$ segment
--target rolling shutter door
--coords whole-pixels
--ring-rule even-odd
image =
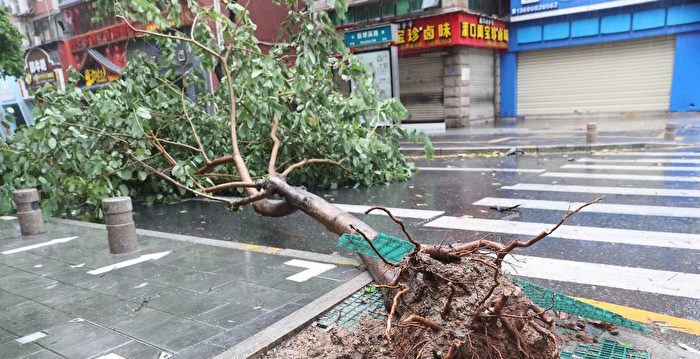
[[[667,37],[570,47],[561,49],[550,49],[518,53],[517,98],[519,115],[567,114],[576,113],[617,112],[668,111],[673,65],[675,37]]]
[[[422,57],[403,58],[399,60],[400,96],[401,101],[408,111],[408,116],[404,123],[419,122],[444,122],[443,84],[443,77],[444,65],[442,56],[426,56]]]
[[[469,85],[470,107],[470,120],[485,120],[494,118],[494,57],[493,50],[469,48],[469,60],[470,78]]]

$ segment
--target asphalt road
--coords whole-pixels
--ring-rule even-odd
[[[629,153],[587,153],[563,155],[467,158],[456,157],[416,162],[422,168],[411,181],[369,188],[315,191],[330,201],[344,205],[380,205],[397,208],[396,214],[405,218],[414,237],[422,242],[434,244],[473,240],[484,236],[505,242],[515,239],[526,239],[556,223],[574,203],[589,201],[601,195],[607,196],[602,202],[570,218],[563,227],[533,247],[517,250],[509,268],[512,273],[565,294],[601,301],[700,322],[700,154],[698,147],[665,151],[659,150]],[[347,253],[335,245],[337,238],[323,231],[321,226],[300,213],[281,219],[261,218],[248,209],[232,214],[219,204],[193,200],[181,204],[139,208],[135,218],[139,227],[241,242],[327,253]],[[384,215],[361,215],[365,221],[379,230],[401,237],[400,229]],[[700,336],[672,331],[663,335],[700,349]],[[512,210],[502,210],[516,205],[520,206]],[[346,206],[350,211],[362,209]]]

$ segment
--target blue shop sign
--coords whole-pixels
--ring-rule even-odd
[[[345,42],[346,46],[351,47],[392,42],[396,40],[396,25],[392,24],[388,24],[383,26],[363,29],[355,31],[349,31],[345,33]]]

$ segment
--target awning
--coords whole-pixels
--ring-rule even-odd
[[[88,49],[87,51],[90,56],[95,60],[102,65],[108,70],[118,75],[120,75],[122,71],[122,68],[112,62],[101,54],[101,53],[94,49]]]

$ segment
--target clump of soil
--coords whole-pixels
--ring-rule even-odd
[[[511,280],[502,274],[494,258],[473,253],[446,261],[436,259],[421,251],[407,256],[399,265],[399,276],[392,286],[386,286],[385,298],[389,299],[391,326],[389,330],[386,321],[367,318],[351,329],[338,328],[327,332],[317,328],[309,328],[267,354],[265,358],[336,358],[350,359],[373,358],[441,358],[445,359],[468,358],[501,358],[553,359],[559,357],[556,340],[551,330],[555,321],[545,316],[544,311],[533,304]]]

